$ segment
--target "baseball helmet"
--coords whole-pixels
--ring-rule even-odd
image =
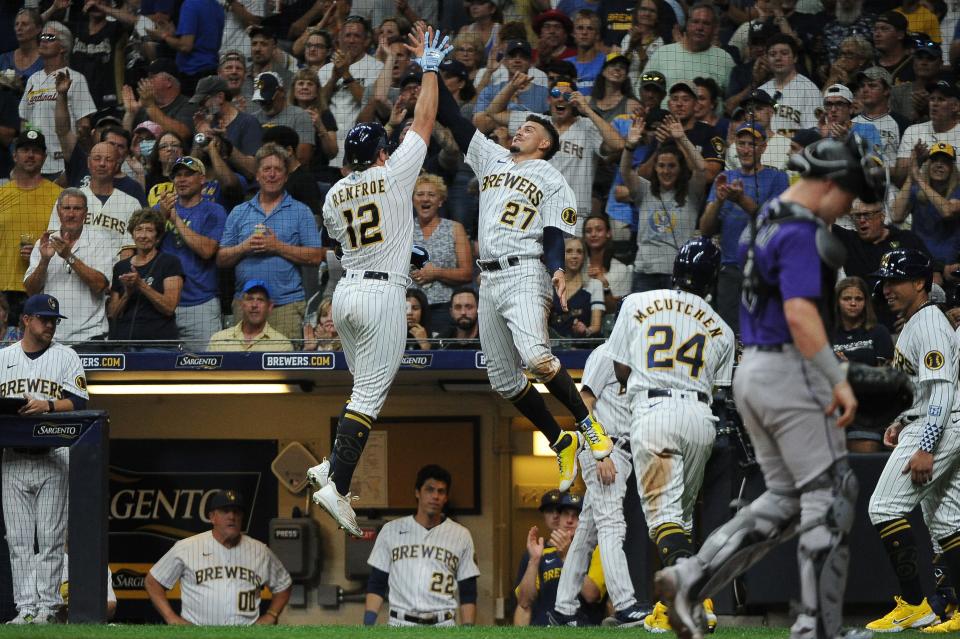
[[[917,249],[904,248],[888,251],[881,259],[879,269],[871,275],[881,280],[905,280],[924,279],[928,285],[932,282],[932,266],[930,258]]]
[[[878,153],[871,151],[868,144],[859,135],[851,134],[844,140],[829,138],[819,140],[804,148],[802,152],[790,156],[787,168],[797,171],[804,177],[826,178],[835,182],[844,190],[856,196],[864,202],[875,203],[883,200],[888,182],[887,171],[882,158]]]
[[[689,240],[681,247],[674,261],[672,280],[673,286],[704,296],[713,286],[719,273],[721,262],[721,252],[710,239],[702,237],[697,237]]]
[[[381,124],[374,122],[365,122],[354,125],[346,136],[344,144],[344,158],[346,163],[355,169],[367,168],[377,160],[380,149],[389,150],[388,134]]]

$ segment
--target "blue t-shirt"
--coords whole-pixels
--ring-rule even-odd
[[[601,72],[606,56],[604,53],[598,53],[593,60],[585,62],[579,62],[576,55],[563,59],[573,64],[577,70],[577,78],[576,82],[579,92],[585,96],[590,96],[595,79]]]
[[[268,217],[259,205],[259,194],[234,208],[228,216],[220,246],[229,247],[240,244],[254,233],[256,225],[262,224],[269,228],[282,243],[298,246],[317,248],[321,247],[320,236],[316,221],[309,207],[286,194]],[[304,300],[304,294],[299,266],[278,255],[250,253],[242,257],[235,267],[237,289],[234,296],[239,297],[242,284],[251,279],[262,279],[266,281],[274,304],[281,305]]]
[[[177,66],[184,74],[193,75],[207,69],[215,69],[218,64],[218,53],[221,44],[225,21],[224,8],[215,0],[186,0],[181,7],[176,32],[177,36],[194,35],[193,49],[188,53],[178,53],[176,57]]]
[[[508,110],[523,110],[541,114],[548,110],[547,99],[549,92],[547,87],[533,83],[527,90],[514,95],[508,106]],[[479,113],[487,109],[493,100],[506,83],[499,83],[493,85],[489,85],[481,91],[477,99],[475,113]]]
[[[917,198],[919,191],[918,185],[912,183],[910,193],[909,207],[912,212],[912,229],[923,241],[934,260],[949,264],[957,263],[960,259],[960,220],[944,218],[929,201],[925,204],[921,204]],[[947,199],[960,199],[960,186],[947,195]]]
[[[759,230],[755,250],[755,266],[764,281],[777,287],[779,293],[760,301],[752,313],[741,301],[740,312],[740,325],[742,341],[746,346],[792,343],[792,338],[784,315],[783,302],[795,298],[804,298],[816,302],[822,295],[822,266],[816,247],[815,237],[817,226],[814,222],[799,220],[767,225]],[[739,246],[740,266],[745,263],[750,239],[749,234],[745,233]],[[768,216],[770,207],[778,204],[780,200],[774,200],[760,212],[760,221]]]
[[[241,153],[253,156],[262,144],[262,126],[255,116],[245,112],[240,111],[231,123],[227,126],[225,136]]]
[[[0,70],[12,69],[16,71],[20,79],[25,82],[32,74],[42,69],[44,65],[42,57],[39,57],[33,64],[22,70],[17,70],[14,58],[15,50],[0,54]],[[15,43],[15,40],[10,41]]]
[[[185,281],[178,306],[187,307],[196,306],[218,296],[218,276],[215,256],[209,259],[203,259],[186,245],[181,235],[169,221],[161,242],[160,251],[179,257],[183,269]],[[226,212],[219,204],[201,199],[200,203],[187,209],[177,202],[176,207],[177,214],[192,231],[219,242],[222,236],[226,220]]]
[[[636,230],[638,212],[635,205],[631,202],[620,202],[615,199],[615,188],[625,184],[619,169],[619,161],[615,166],[615,171],[611,189],[607,201],[606,211],[609,219],[630,225],[631,230]],[[651,145],[641,145],[634,151],[633,166],[635,167],[645,162],[655,147]],[[628,117],[624,118],[618,117],[611,123],[615,130],[622,136],[626,138],[632,123],[632,119]]]
[[[727,176],[727,184],[731,184],[739,178],[743,184],[744,192],[760,206],[784,192],[789,187],[789,178],[786,172],[764,166],[756,175],[745,175],[741,169],[733,169],[722,172]],[[718,218],[720,225],[722,264],[738,264],[738,244],[744,229],[750,220],[747,214],[740,206],[728,201],[723,204],[718,213]],[[716,201],[716,186],[712,185],[707,199],[708,203]]]

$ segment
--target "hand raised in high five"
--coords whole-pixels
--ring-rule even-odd
[[[410,34],[411,45],[406,45],[412,56],[416,56],[415,60],[424,72],[436,72],[446,56],[453,50],[449,36],[444,36],[439,32],[428,26],[425,32],[418,25],[416,34]]]

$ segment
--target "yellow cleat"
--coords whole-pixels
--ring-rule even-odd
[[[960,613],[955,611],[952,617],[944,622],[930,625],[922,629],[921,632],[933,634],[936,633],[943,633],[960,632]]]
[[[643,625],[645,630],[654,633],[664,633],[668,632],[672,629],[668,618],[666,605],[658,601],[655,605],[651,614],[644,619]]]
[[[712,599],[706,598],[703,603],[707,625],[707,630],[709,633],[713,633],[717,626],[717,617],[714,611]]]
[[[559,489],[562,493],[568,491],[575,481],[577,474],[577,456],[582,442],[580,433],[575,432],[562,432],[559,438],[550,446],[556,454],[560,473],[560,478]],[[561,448],[556,447],[566,441],[567,443]]]
[[[919,605],[912,605],[908,603],[899,596],[895,596],[895,608],[885,616],[866,625],[866,629],[880,633],[892,633],[910,629],[922,628],[938,621],[938,617],[933,611],[925,597]]]
[[[613,449],[613,442],[606,433],[603,426],[590,414],[578,425],[593,454],[594,459],[599,460],[603,459],[610,455]]]

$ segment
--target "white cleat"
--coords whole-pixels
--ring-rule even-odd
[[[358,498],[349,493],[345,496],[340,495],[332,482],[328,484],[313,494],[312,501],[328,512],[345,531],[358,538],[363,538],[363,533],[357,523],[355,513],[350,502]]]
[[[25,612],[20,614],[16,617],[6,622],[6,625],[28,625],[34,623],[35,615],[29,612]]]
[[[329,483],[330,467],[330,463],[325,457],[320,464],[307,470],[306,474],[308,481],[315,491],[319,491]]]

